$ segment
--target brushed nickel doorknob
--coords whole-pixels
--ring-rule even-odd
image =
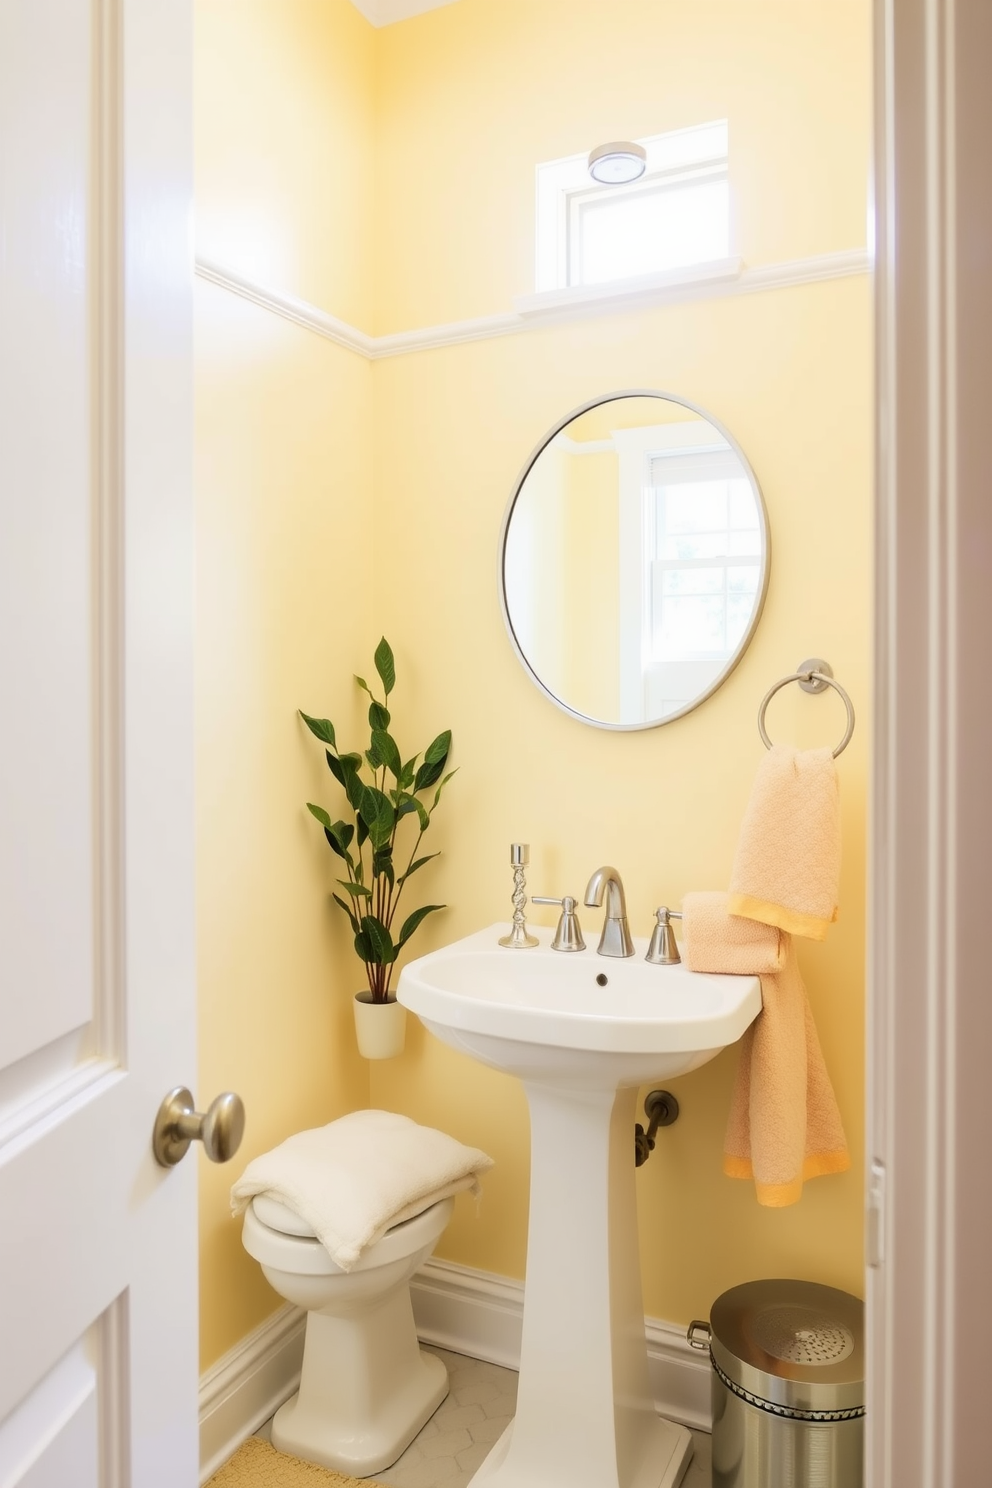
[[[164,1167],[174,1166],[182,1159],[192,1140],[202,1141],[205,1153],[210,1161],[220,1163],[228,1161],[238,1150],[244,1133],[245,1111],[241,1098],[233,1092],[223,1093],[214,1100],[205,1113],[195,1112],[192,1094],[186,1087],[176,1087],[164,1099],[158,1111],[154,1125],[152,1147],[157,1162]]]

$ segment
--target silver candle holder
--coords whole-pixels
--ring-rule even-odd
[[[522,843],[511,843],[510,860],[514,870],[514,886],[512,901],[514,908],[511,933],[499,939],[500,946],[512,948],[530,948],[539,945],[539,940],[527,931],[524,910],[527,900],[525,881],[525,869],[529,862],[529,845]]]

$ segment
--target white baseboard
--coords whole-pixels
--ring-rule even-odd
[[[201,1376],[199,1394],[200,1452],[200,1484],[205,1483],[236,1450],[298,1387],[302,1363],[305,1313],[287,1303],[246,1337]]]
[[[519,1369],[524,1283],[435,1258],[428,1260],[411,1282],[411,1293],[418,1334],[423,1342],[514,1369]],[[706,1355],[689,1347],[682,1326],[646,1317],[650,1387],[659,1413],[694,1429],[711,1431],[710,1365]]]
[[[200,1377],[200,1453],[202,1485],[299,1385],[305,1314],[286,1304]],[[411,1281],[411,1294],[418,1335],[425,1343],[513,1369],[519,1368],[524,1283],[438,1259],[430,1259]],[[689,1348],[681,1326],[646,1318],[650,1384],[659,1413],[694,1429],[711,1430],[710,1369],[707,1356]]]
[[[423,1342],[515,1370],[519,1370],[524,1286],[522,1282],[469,1268],[433,1257],[428,1260],[411,1281],[411,1295],[418,1336]]]

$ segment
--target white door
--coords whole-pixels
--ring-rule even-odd
[[[0,1485],[4,1488],[191,1488],[197,1481],[195,1163],[160,1169],[149,1148],[156,1108],[170,1087],[194,1081],[192,742],[191,284],[191,7],[183,0],[0,0]]]

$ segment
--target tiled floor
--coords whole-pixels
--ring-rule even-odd
[[[514,1414],[516,1401],[517,1372],[437,1349],[430,1349],[447,1364],[451,1392],[396,1464],[376,1475],[378,1481],[399,1488],[464,1488]]]
[[[395,1465],[374,1475],[377,1481],[393,1488],[464,1488],[515,1412],[517,1375],[514,1371],[432,1347],[430,1351],[443,1360],[449,1370],[450,1393]],[[693,1432],[695,1454],[683,1481],[684,1488],[711,1488],[710,1439],[705,1433]],[[257,1434],[268,1436],[268,1423]]]

